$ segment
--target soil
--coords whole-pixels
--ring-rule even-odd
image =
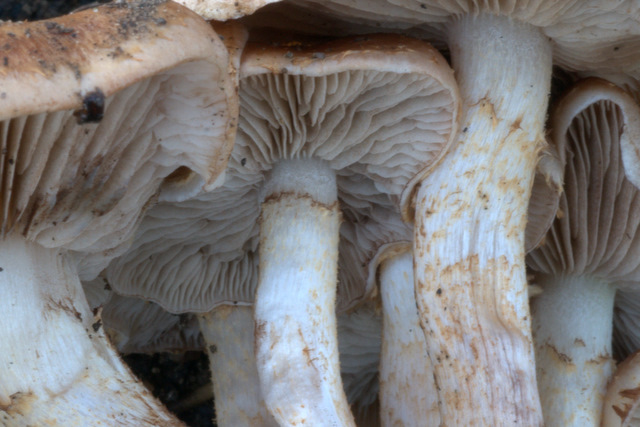
[[[105,3],[105,1],[85,0],[0,0],[0,19],[14,21],[46,19],[66,14],[79,7],[94,3]]]

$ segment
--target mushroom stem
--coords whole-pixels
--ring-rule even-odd
[[[527,291],[524,255],[524,234],[528,204],[539,150],[544,146],[544,127],[551,73],[551,50],[548,40],[534,27],[513,21],[505,17],[481,14],[461,18],[452,23],[449,34],[452,59],[463,99],[461,132],[458,141],[431,175],[424,180],[417,194],[414,239],[416,297],[439,392],[439,403],[443,425],[541,425],[542,417],[536,383]]]
[[[379,277],[383,314],[382,344],[380,366],[380,407],[382,424],[387,426],[402,425],[418,425],[435,426],[440,425],[440,416],[437,401],[437,393],[433,378],[433,369],[427,355],[427,349],[424,334],[421,328],[415,298],[413,282],[413,258],[410,243],[389,250],[379,267]]]
[[[615,367],[612,357],[612,336],[613,310],[616,288],[598,279],[588,277],[536,275],[536,279],[544,288],[543,293],[532,301],[533,328],[536,350],[537,373],[546,426],[599,426],[607,384]]]
[[[267,410],[260,391],[254,348],[254,330],[253,309],[248,306],[221,306],[206,314],[199,317],[202,333],[206,343],[211,368],[217,425],[221,427],[230,426],[276,426],[275,422]]]
[[[149,426],[182,425],[139,383],[119,357],[104,335],[99,317],[93,315],[85,299],[75,267],[66,254],[58,249],[48,249],[17,236],[10,236],[0,241],[0,284],[3,294],[0,302],[3,319],[0,323],[0,334],[3,344],[0,355],[0,416],[3,425],[97,425],[109,420],[115,424]]]
[[[283,160],[276,164],[265,184],[265,191],[260,228],[259,264],[259,282],[255,299],[256,355],[261,388],[267,407],[282,427],[297,424],[354,426],[353,420],[342,385],[339,366],[335,307],[340,213],[338,207],[335,173],[323,162],[312,160]]]
[[[628,427],[640,425],[640,420],[637,413],[640,405],[640,368],[640,351],[637,351],[619,364],[607,387],[607,391],[604,400],[602,420],[601,425],[608,427]]]

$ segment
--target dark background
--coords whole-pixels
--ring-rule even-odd
[[[0,19],[13,21],[30,20],[37,20],[50,18],[68,13],[77,8],[89,4],[94,4],[103,3],[106,1],[84,0],[0,0]]]

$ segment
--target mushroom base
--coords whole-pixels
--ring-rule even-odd
[[[0,284],[3,294],[0,300],[2,349],[0,355],[0,422],[4,425],[98,425],[106,422],[124,425],[155,426],[181,425],[137,380],[122,361],[103,333],[100,316],[94,316],[87,303],[75,268],[64,253],[55,249],[47,249],[15,235],[0,241]]]

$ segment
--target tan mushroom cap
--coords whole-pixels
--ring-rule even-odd
[[[233,1],[227,0],[176,0],[176,2],[181,4],[196,12],[205,19],[210,20],[225,21],[231,19],[236,19],[251,14],[258,9],[268,4],[280,1],[281,0],[237,0]]]
[[[172,311],[208,311],[220,303],[252,303],[258,276],[248,279],[255,272],[244,266],[258,266],[246,258],[257,250],[258,222],[264,176],[278,160],[311,157],[320,158],[336,170],[340,198],[355,210],[359,204],[368,205],[381,197],[387,205],[397,207],[406,184],[428,164],[438,159],[449,143],[457,115],[456,88],[450,70],[441,56],[422,42],[394,36],[369,36],[306,46],[300,43],[277,47],[262,45],[248,46],[243,58],[241,87],[242,111],[238,137],[232,153],[223,187],[178,204],[162,203],[150,210],[128,255],[114,262],[108,269],[109,281],[118,292],[152,299]],[[217,277],[223,269],[226,280],[241,274],[245,284],[242,291],[229,298],[220,287],[228,284]],[[359,178],[371,184],[359,191],[366,196],[360,201],[347,195]],[[338,290],[350,300],[362,297],[362,286],[358,291]],[[349,147],[339,154],[340,140]],[[247,273],[239,273],[232,265],[240,266]]]
[[[360,24],[374,24],[389,31],[403,31],[410,34],[422,27],[428,26],[438,34],[438,39],[443,40],[447,22],[465,14],[475,16],[481,13],[508,16],[517,21],[525,22],[542,29],[545,35],[554,41],[554,62],[565,68],[573,70],[600,69],[612,71],[637,68],[637,58],[640,48],[640,5],[635,0],[539,0],[535,1],[519,0],[488,2],[477,0],[454,1],[450,0],[401,0],[397,1],[377,0],[290,0],[296,6],[304,6]]]
[[[224,167],[233,142],[237,105],[234,80],[226,77],[230,61],[226,49],[210,26],[195,14],[170,2],[132,2],[105,5],[48,21],[25,23],[6,23],[0,26],[0,119],[0,229],[4,235],[15,232],[46,247],[62,247],[77,251],[108,256],[103,252],[126,244],[140,213],[164,182],[174,186],[180,180],[188,190],[212,186]],[[93,259],[91,264],[102,265],[103,261]],[[94,266],[93,275],[101,267]]]

